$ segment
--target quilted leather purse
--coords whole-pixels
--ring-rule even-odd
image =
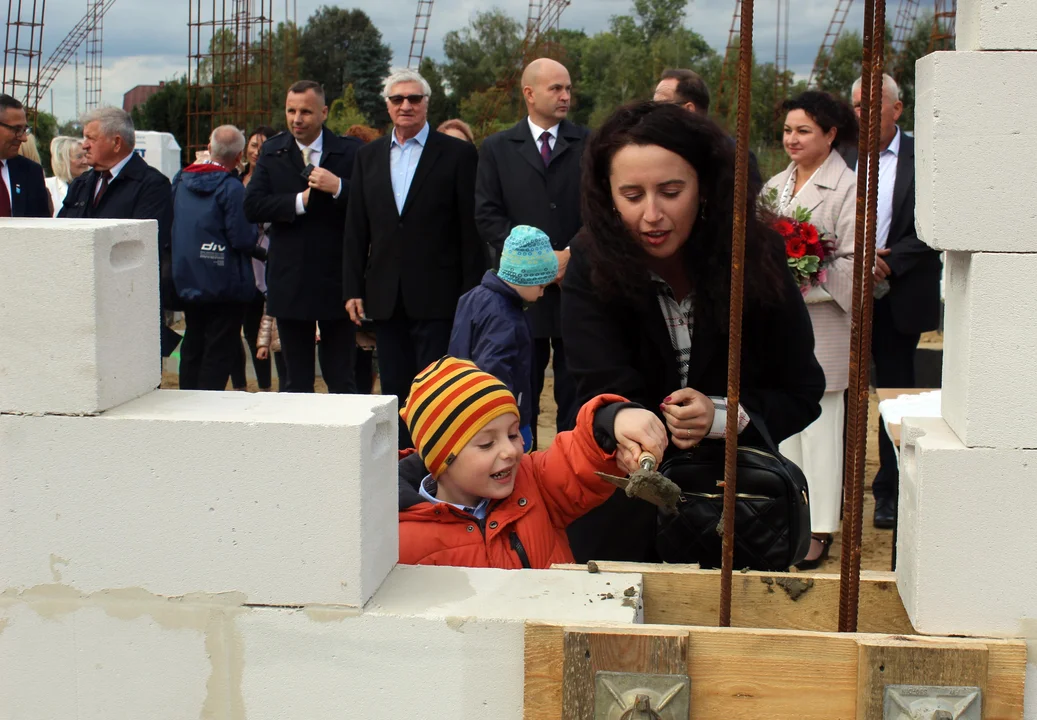
[[[801,470],[779,453],[763,424],[756,425],[769,448],[739,446],[737,453],[737,467],[734,568],[777,572],[784,571],[804,559],[809,549],[811,537],[807,482]],[[699,446],[672,456],[658,470],[681,488],[681,495],[676,514],[659,513],[657,548],[661,560],[670,563],[699,563],[702,568],[719,568],[721,564],[723,491],[724,459],[724,443],[718,442]]]

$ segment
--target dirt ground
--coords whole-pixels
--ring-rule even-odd
[[[867,446],[865,477],[866,488],[864,504],[864,516],[862,546],[862,570],[890,570],[891,564],[893,531],[875,529],[871,521],[874,505],[870,490],[872,480],[878,468],[878,416],[877,397],[872,394],[869,412],[869,432]],[[555,437],[555,421],[556,407],[553,396],[553,378],[547,377],[541,401],[541,412],[537,437],[541,443],[549,442]],[[828,560],[817,572],[839,573],[841,546],[840,535],[836,534]],[[178,388],[178,378],[176,373],[163,373],[162,388]],[[322,379],[318,377],[315,384],[317,392],[326,393],[327,389]],[[253,379],[248,382],[248,392],[258,392],[258,387]],[[272,389],[277,390],[276,372]],[[228,383],[228,390],[233,390]]]

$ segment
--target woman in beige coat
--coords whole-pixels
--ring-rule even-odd
[[[811,222],[835,242],[834,260],[828,268],[826,281],[806,295],[815,338],[815,355],[825,372],[826,390],[821,402],[822,416],[803,431],[780,444],[781,452],[802,468],[808,480],[813,541],[809,553],[799,567],[807,570],[821,565],[827,557],[834,531],[838,530],[842,500],[845,417],[844,393],[848,386],[852,278],[855,219],[856,177],[836,150],[857,138],[857,120],[850,106],[826,93],[811,90],[785,103],[784,147],[792,161],[786,170],[767,181],[763,194],[776,190],[778,214],[792,216],[799,207],[812,212]]]

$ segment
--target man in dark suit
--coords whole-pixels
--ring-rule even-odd
[[[343,234],[354,159],[362,141],[339,137],[323,126],[328,113],[323,89],[317,82],[299,81],[289,88],[286,103],[286,120],[289,130],[265,141],[245,197],[245,212],[250,223],[270,223],[267,269],[267,314],[277,319],[283,355],[289,373],[285,389],[290,392],[314,392],[315,334],[319,323],[321,342],[321,369],[330,393],[356,393],[354,369],[356,350],[355,331],[342,305]]]
[[[135,144],[135,129],[129,114],[118,108],[106,107],[88,112],[82,119],[84,161],[92,168],[70,183],[58,218],[155,219],[158,224],[158,240],[161,308],[169,310],[178,309],[179,305],[172,280],[171,253],[172,198],[170,180],[133,151]],[[169,355],[180,339],[162,324],[162,355]]]
[[[0,94],[0,217],[51,217],[48,192],[44,182],[44,174],[41,166],[19,154],[21,145],[31,131],[27,124],[26,112],[21,102],[7,94]]]
[[[899,88],[891,76],[884,75],[883,80],[876,236],[876,297],[873,313],[872,355],[876,371],[873,385],[882,388],[915,388],[915,356],[921,333],[938,329],[941,314],[940,285],[942,265],[939,253],[925,245],[918,237],[915,229],[914,140],[900,131],[896,124],[903,110]],[[899,476],[896,454],[888,435],[879,428],[880,467],[872,485],[876,506],[873,520],[875,527],[889,529],[895,526]],[[861,83],[859,79],[852,88],[853,105],[859,116],[861,101]],[[857,167],[857,151],[853,148],[847,159],[849,167]]]
[[[447,352],[457,298],[479,283],[487,264],[486,250],[476,231],[473,210],[474,187],[478,156],[474,145],[431,130],[427,122],[430,89],[426,80],[413,71],[400,71],[389,77],[383,87],[393,132],[360,148],[352,178],[345,237],[346,251],[342,268],[346,307],[357,326],[365,316],[374,321],[382,394],[396,395],[402,408],[416,374]],[[400,422],[400,447],[410,446],[409,434]]]
[[[663,72],[652,99],[657,102],[677,104],[689,111],[709,116],[710,94],[708,86],[699,74],[687,69],[668,69]],[[749,156],[749,177],[757,184],[762,186],[763,180],[760,174],[757,158],[751,150]],[[732,137],[732,145],[736,141]]]
[[[546,369],[553,352],[554,394],[558,409],[556,424],[558,432],[573,428],[576,416],[576,390],[567,368],[560,316],[561,300],[560,284],[569,261],[569,244],[581,227],[580,202],[581,159],[589,131],[566,120],[571,101],[572,84],[567,68],[553,60],[542,58],[530,63],[522,75],[522,90],[528,115],[513,127],[487,138],[481,148],[476,194],[476,220],[481,236],[499,255],[512,228],[518,225],[530,225],[547,233],[559,261],[559,272],[555,282],[546,288],[543,297],[528,309],[535,347],[532,384],[534,401],[533,431],[535,436]]]

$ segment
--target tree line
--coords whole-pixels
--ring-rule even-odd
[[[594,128],[617,107],[630,100],[650,98],[661,71],[671,67],[691,68],[703,76],[713,92],[712,116],[732,128],[735,115],[735,50],[729,60],[729,78],[720,92],[724,57],[686,22],[688,0],[633,0],[629,14],[612,16],[606,30],[591,35],[581,30],[564,29],[545,33],[534,53],[552,56],[568,66],[575,87],[571,120]],[[321,7],[298,28],[281,23],[271,37],[273,74],[267,107],[251,108],[255,117],[263,117],[278,130],[285,126],[279,103],[291,82],[302,77],[320,82],[329,94],[329,128],[341,134],[353,123],[385,128],[389,121],[381,95],[383,81],[390,71],[391,49],[363,10]],[[441,61],[424,58],[420,70],[433,89],[428,118],[433,125],[457,116],[473,126],[478,140],[515,122],[523,116],[520,92],[517,81],[523,61],[524,25],[498,8],[476,13],[466,26],[445,34]],[[775,65],[756,56],[752,68],[751,138],[766,170],[782,166],[780,101],[807,89],[805,80],[796,81],[791,72],[780,75]],[[186,148],[187,88],[183,77],[167,82],[161,91],[133,111],[138,128],[168,131]],[[819,87],[849,101],[851,83],[860,75],[862,44],[860,32],[844,32],[835,43]],[[913,129],[914,61],[928,51],[931,20],[921,19],[909,40],[897,74],[904,93],[905,113],[901,123],[906,130]],[[293,48],[298,47],[297,58],[290,57]]]

